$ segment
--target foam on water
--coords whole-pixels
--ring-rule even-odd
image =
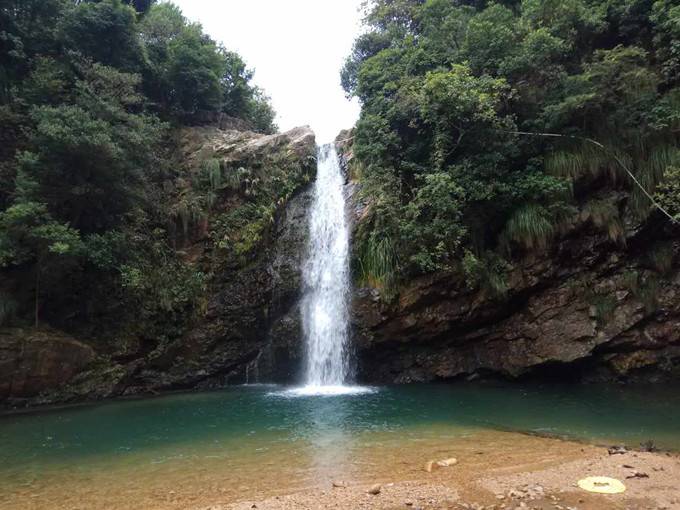
[[[365,386],[333,385],[334,386],[326,385],[309,385],[290,389],[278,392],[272,394],[278,396],[292,397],[339,396],[364,395],[378,392],[378,388]]]

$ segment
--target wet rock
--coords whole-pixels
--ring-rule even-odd
[[[657,452],[658,450],[653,440],[647,440],[649,441],[642,442],[640,445],[641,451],[646,452]]]
[[[613,455],[624,454],[628,453],[628,449],[624,446],[616,445],[618,446],[612,446],[608,448],[608,451],[609,455]]]

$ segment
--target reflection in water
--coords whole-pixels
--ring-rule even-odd
[[[185,508],[190,501],[170,498],[182,496],[183,487],[190,487],[192,496],[200,487],[207,501],[220,504],[247,490],[262,493],[283,487],[294,490],[338,479],[346,481],[381,476],[389,466],[390,480],[432,455],[460,457],[468,452],[472,463],[478,450],[498,451],[501,458],[508,450],[519,451],[526,440],[492,432],[495,428],[546,433],[610,444],[623,442],[633,446],[650,439],[661,447],[680,449],[680,393],[673,387],[565,386],[473,384],[464,385],[424,385],[380,388],[368,394],[316,397],[291,395],[285,388],[257,387],[232,388],[214,393],[177,395],[148,400],[113,402],[103,405],[0,418],[0,508],[19,508],[32,494],[37,508],[54,507],[53,501],[63,501],[61,508],[79,507],[79,499],[118,502],[128,495],[132,504],[119,503],[117,509],[142,507]],[[527,438],[525,447],[535,449],[537,440]]]
[[[330,398],[316,400],[316,405],[307,406],[307,422],[305,434],[307,438],[311,461],[310,469],[318,481],[327,480],[348,479],[352,477],[352,464],[351,460],[356,446],[355,440],[356,436],[349,430],[350,416],[350,403],[345,399],[337,400]]]

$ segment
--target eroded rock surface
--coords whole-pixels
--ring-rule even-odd
[[[47,336],[27,330],[0,336],[0,406],[17,406],[94,400],[124,395],[150,394],[170,390],[220,387],[224,384],[263,381],[289,381],[295,378],[301,355],[298,303],[300,296],[302,262],[307,246],[307,210],[311,200],[311,183],[316,173],[316,146],[314,134],[307,126],[272,135],[205,126],[182,129],[178,134],[178,160],[182,168],[173,182],[167,183],[169,201],[175,196],[191,196],[194,176],[204,170],[205,161],[217,161],[221,170],[242,171],[248,180],[239,184],[240,188],[226,187],[215,190],[215,202],[210,214],[186,228],[177,249],[186,262],[210,277],[203,300],[205,308],[174,338],[135,337],[133,326],[128,338],[114,339],[108,346],[92,342],[92,347],[57,333]],[[244,226],[237,224],[236,236],[243,233],[243,239],[226,239],[224,246],[218,246],[214,231],[231,218],[228,213],[243,210]],[[234,249],[235,242],[241,242],[240,250]]]
[[[67,383],[95,358],[95,352],[91,347],[61,333],[49,330],[0,329],[0,400],[19,400],[34,396],[44,391]]]
[[[359,289],[354,302],[356,339],[362,377],[370,381],[395,382],[427,381],[496,374],[513,378],[528,375],[539,375],[551,377],[620,380],[653,380],[680,376],[680,271],[676,260],[680,247],[670,232],[657,229],[650,223],[649,228],[630,232],[624,249],[582,223],[548,252],[517,260],[508,276],[509,288],[507,296],[499,298],[468,289],[462,274],[438,274],[418,279],[403,287],[396,302],[385,304],[375,290]],[[657,243],[668,243],[674,256],[672,267],[662,274],[650,264],[648,255]]]

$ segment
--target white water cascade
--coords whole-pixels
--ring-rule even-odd
[[[349,233],[343,189],[344,182],[337,153],[333,145],[329,144],[319,148],[317,178],[314,187],[314,197],[309,216],[309,240],[307,260],[303,268],[304,294],[302,305],[302,316],[306,347],[306,389],[311,393],[341,391],[348,377],[347,345],[348,341],[349,255]]]

